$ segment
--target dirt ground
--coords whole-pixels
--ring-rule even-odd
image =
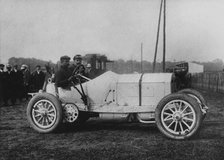
[[[131,123],[124,121],[105,121],[94,119],[87,121],[87,123],[79,128],[65,128],[66,130],[60,133],[48,134],[39,134],[29,127],[26,117],[26,104],[11,106],[2,106],[0,109],[0,160],[10,159],[14,160],[19,159],[31,159],[35,160],[45,159],[49,160],[60,159],[66,160],[67,159],[122,159],[136,159],[175,160],[179,159],[188,160],[219,160],[224,159],[224,95],[222,94],[207,92],[202,92],[208,102],[209,112],[202,125],[199,133],[191,139],[182,141],[177,141],[168,139],[162,135],[154,124],[150,125],[135,123]]]

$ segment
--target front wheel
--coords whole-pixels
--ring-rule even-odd
[[[29,122],[31,127],[35,130],[41,133],[50,133],[55,131],[58,129],[62,122],[62,110],[61,105],[58,99],[54,96],[50,94],[45,93],[42,93],[35,95],[30,101],[28,104],[27,111],[27,118]]]
[[[156,109],[156,113],[155,117],[157,126],[160,131],[166,136],[169,138],[176,139],[184,139],[189,138],[195,134],[198,130],[200,126],[202,114],[200,110],[200,109],[199,105],[195,99],[187,95],[183,94],[170,94],[162,99],[159,103]]]

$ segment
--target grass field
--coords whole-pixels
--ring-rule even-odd
[[[125,121],[105,121],[94,119],[87,121],[87,123],[79,128],[72,129],[68,128],[63,132],[51,134],[39,134],[29,127],[26,117],[26,104],[11,106],[4,106],[0,108],[0,160],[9,159],[15,160],[18,159],[32,159],[36,160],[53,159],[84,159],[82,160],[91,159],[132,159],[179,160],[179,159],[186,160],[224,160],[224,95],[222,94],[206,92],[202,92],[208,103],[209,109],[208,115],[202,125],[198,134],[189,140],[177,141],[168,139],[162,135],[154,124],[150,125],[135,123],[129,123]]]

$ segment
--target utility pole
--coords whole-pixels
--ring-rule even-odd
[[[143,73],[143,43],[141,43],[141,73]]]
[[[159,37],[160,29],[161,15],[163,3],[163,0],[161,0],[160,8],[159,15],[158,23],[157,32],[156,43],[154,57],[153,68],[153,72],[155,72],[156,61],[158,46]]]
[[[166,53],[166,0],[164,0],[163,15],[163,22],[164,20],[163,25],[163,72],[165,72],[165,67]]]

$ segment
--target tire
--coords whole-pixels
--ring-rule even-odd
[[[203,121],[206,116],[206,112],[203,112],[202,110],[203,106],[207,106],[207,102],[206,101],[200,92],[197,91],[192,89],[185,89],[181,90],[177,93],[183,93],[188,95],[196,99],[199,104],[200,104],[200,108],[202,113],[202,119]]]
[[[181,94],[175,93],[176,94],[171,94],[163,98],[159,103],[156,109],[155,114],[156,124],[159,130],[167,137],[173,139],[177,139],[177,140],[190,138],[191,137],[196,134],[200,126],[201,122],[202,112],[200,111],[200,107],[196,100],[193,98],[185,94]]]
[[[62,109],[61,104],[58,99],[54,96],[50,94],[46,93],[41,93],[36,95],[29,101],[27,108],[27,118],[30,125],[34,130],[40,133],[49,133],[57,131],[62,123],[62,117],[63,119],[62,113]]]

